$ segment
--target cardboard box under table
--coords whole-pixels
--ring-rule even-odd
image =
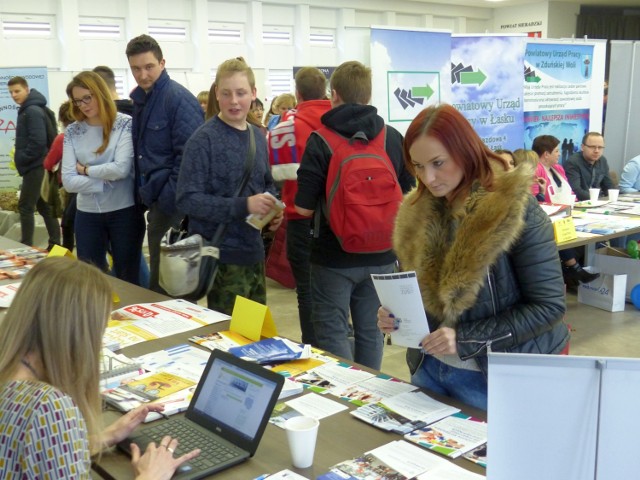
[[[625,294],[625,299],[630,302],[630,293],[633,288],[640,283],[640,260],[631,258],[626,252],[620,249],[608,248],[601,248],[596,251],[591,263],[599,271],[614,274],[627,274]]]

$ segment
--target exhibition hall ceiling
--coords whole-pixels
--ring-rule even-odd
[[[534,0],[413,0],[422,3],[444,3],[452,5],[462,5],[467,6],[491,8],[509,6],[529,5],[543,2]],[[571,3],[588,6],[617,7],[633,7],[640,8],[640,0],[559,0],[564,3]]]

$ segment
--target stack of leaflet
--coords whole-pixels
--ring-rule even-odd
[[[436,422],[406,434],[404,438],[423,447],[451,458],[456,458],[486,443],[487,439],[487,423],[471,416],[459,412]]]
[[[461,411],[459,409],[440,402],[419,391],[409,391],[387,398],[380,402],[366,404],[350,412],[355,417],[378,428],[400,434],[406,434]]]
[[[412,444],[399,440],[381,446],[352,459],[344,461],[332,467],[330,471],[316,477],[319,480],[357,480],[386,479],[403,480],[407,479],[424,480],[483,480],[484,476],[471,472]]]
[[[209,357],[209,352],[185,344],[181,344],[132,359],[128,359],[122,355],[117,356],[139,367],[141,373],[131,377],[121,376],[117,384],[110,382],[110,388],[102,389],[101,393],[106,402],[120,411],[129,411],[145,403],[160,403],[166,406],[162,413],[150,412],[144,421],[149,421],[186,410],[190,402],[193,391],[201,376]]]
[[[255,362],[259,364],[271,364],[300,359],[306,359],[311,357],[311,349],[310,345],[300,345],[286,339],[279,337],[273,337],[245,345],[229,348],[229,353],[249,361]]]
[[[107,390],[119,386],[124,380],[136,377],[146,373],[141,364],[123,355],[114,353],[107,348],[103,348],[102,359],[100,366],[100,387],[101,391]]]
[[[553,221],[557,219],[566,217],[571,216],[571,205],[562,205],[544,202],[539,204],[539,205],[543,210]]]

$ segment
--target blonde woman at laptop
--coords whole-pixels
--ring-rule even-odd
[[[91,265],[69,258],[55,257],[42,260],[27,274],[0,327],[0,459],[0,478],[90,478],[91,455],[126,438],[144,419],[151,408],[145,406],[132,411],[103,430],[101,424],[101,399],[99,393],[99,361],[104,331],[111,308],[111,287],[107,277]],[[137,480],[170,478],[177,467],[199,454],[198,449],[178,458],[172,457],[178,441],[166,436],[158,446],[151,443],[143,456],[135,447],[132,461]]]

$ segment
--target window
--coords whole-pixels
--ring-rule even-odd
[[[122,25],[123,21],[121,19],[107,18],[96,18],[80,17],[79,37],[84,38],[121,39],[123,30]]]
[[[125,74],[120,74],[116,72],[114,72],[114,76],[115,80],[116,90],[120,98],[127,99],[129,98],[129,93],[125,88]]]
[[[217,43],[244,43],[244,25],[237,23],[218,23],[210,22],[208,29],[208,38],[210,42]]]
[[[312,28],[309,37],[309,41],[312,46],[331,47],[335,46],[335,30],[327,29],[322,29]]]
[[[54,29],[54,21],[53,17],[42,15],[31,15],[27,16],[9,15],[2,15],[2,29],[4,37],[27,37],[50,38]]]
[[[268,73],[267,82],[271,90],[271,96],[273,97],[285,93],[291,93],[294,91],[293,84],[293,77],[292,70],[269,70]]]
[[[265,44],[276,44],[291,45],[293,36],[291,27],[283,26],[264,26],[263,29],[262,39]]]
[[[158,40],[181,41],[186,41],[188,36],[188,31],[186,22],[178,22],[162,20],[150,20],[150,24],[148,28],[149,35],[150,35]]]

